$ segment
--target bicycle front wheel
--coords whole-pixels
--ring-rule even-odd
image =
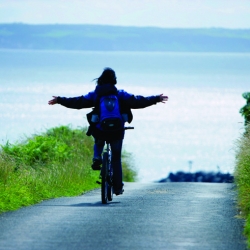
[[[107,179],[108,173],[108,154],[106,151],[103,155],[103,160],[101,172],[102,183],[101,184],[101,195],[102,203],[105,204],[107,203],[108,199],[108,187],[109,187]]]

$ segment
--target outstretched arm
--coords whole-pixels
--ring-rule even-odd
[[[160,94],[160,95],[144,97],[145,96],[134,95],[132,95],[125,101],[125,105],[130,108],[133,109],[139,109],[148,107],[155,104],[160,103],[158,102],[165,103],[168,99],[168,97],[163,95],[164,94]]]
[[[68,108],[76,109],[89,108],[94,106],[93,98],[91,99],[88,99],[89,96],[91,98],[91,94],[89,92],[89,94],[85,96],[73,97],[70,98],[57,96],[53,96],[53,99],[49,101],[48,102],[49,105],[53,105],[58,103],[59,104]]]

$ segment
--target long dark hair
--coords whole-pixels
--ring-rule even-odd
[[[112,69],[108,67],[105,67],[100,77],[94,79],[98,85],[108,84],[112,84],[115,85],[117,83],[115,71]]]

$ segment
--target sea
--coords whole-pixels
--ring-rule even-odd
[[[69,125],[74,128],[87,126],[86,114],[92,109],[69,109],[59,105],[48,105],[48,101],[54,96],[72,97],[84,95],[95,88],[95,78],[99,77],[105,67],[110,67],[115,70],[117,77],[117,87],[135,95],[149,96],[163,94],[169,97],[169,101],[141,109],[133,110],[134,119],[130,125],[136,129],[127,131],[124,141],[123,149],[130,154],[130,159],[138,173],[138,182],[153,182],[167,177],[170,172],[183,171],[187,172],[206,171],[233,173],[235,165],[235,155],[237,147],[237,142],[244,132],[244,120],[238,110],[246,103],[241,94],[250,91],[250,54],[224,53],[129,52],[71,51],[0,50],[0,144],[22,142],[33,135],[42,133],[52,127],[63,125]]]

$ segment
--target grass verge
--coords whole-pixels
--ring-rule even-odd
[[[21,143],[3,145],[0,154],[0,213],[3,212],[17,209],[21,207],[30,205],[41,202],[42,200],[65,196],[74,196],[99,187],[96,181],[99,177],[99,171],[94,171],[91,169],[93,145],[93,139],[85,135],[86,129],[73,129],[67,126],[62,126],[53,128],[40,135],[35,135]],[[136,173],[131,164],[129,154],[123,152],[123,163],[124,181],[135,181],[136,177]]]
[[[248,240],[248,246],[250,249],[250,125],[249,123],[246,127],[246,131],[242,136],[237,142],[236,155],[236,165],[234,174],[235,178],[235,182],[237,187],[238,195],[238,203],[241,210],[241,213],[243,217],[246,221],[245,222],[244,234],[245,234]]]

